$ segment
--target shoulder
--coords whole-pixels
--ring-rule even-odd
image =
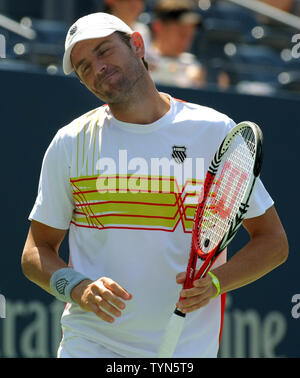
[[[105,112],[106,105],[102,105],[104,106],[99,107],[88,112],[73,120],[73,121],[59,129],[56,136],[59,139],[73,139],[77,137],[82,131],[89,129],[98,122],[99,119],[102,112]]]
[[[78,141],[87,140],[86,138],[89,138],[89,134],[93,131],[98,122],[100,118],[101,114],[106,114],[105,107],[104,105],[86,113],[75,119],[73,121],[59,129],[48,147],[46,154],[50,154],[51,153],[58,156],[66,156],[71,160],[72,151],[76,150],[76,145],[80,142]]]
[[[223,127],[229,130],[229,129],[233,127],[235,123],[230,117],[223,113],[213,108],[185,101],[181,99],[173,98],[174,105],[176,118],[183,121],[185,120],[189,122],[189,124],[196,124],[201,125]]]

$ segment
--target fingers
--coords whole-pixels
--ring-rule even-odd
[[[176,306],[181,312],[185,314],[190,313],[201,308],[202,307],[206,306],[209,302],[210,300],[210,298],[203,298],[199,296],[200,297],[195,297],[192,299],[185,299],[177,303]]]
[[[124,300],[128,300],[131,299],[132,296],[122,287],[117,283],[111,279],[106,277],[104,277],[99,280],[102,281],[105,287],[111,290],[115,295],[120,297],[124,299]]]
[[[210,276],[206,276],[206,277],[195,280],[193,284],[194,285],[193,287],[189,289],[185,289],[181,290],[181,293],[180,293],[182,297],[191,297],[195,296],[200,295],[206,292],[207,290],[211,285],[212,281]]]
[[[177,302],[176,306],[180,309],[181,312],[185,313],[189,313],[207,305],[214,294],[216,289],[213,284],[210,276],[206,276],[195,281],[193,287],[189,289],[182,289],[180,293],[181,300]],[[176,280],[178,284],[178,276],[180,282],[184,275],[178,274]]]
[[[131,295],[127,291],[114,281],[112,279],[104,277],[94,282],[92,289],[95,296],[99,297],[100,305],[104,305],[107,302],[109,302],[115,306],[122,310],[126,307],[124,300],[128,300],[131,299]]]
[[[109,315],[108,313],[100,309],[102,308],[95,303],[91,303],[91,311],[95,313],[98,317],[105,321],[105,322],[112,323],[115,321],[114,317]]]
[[[176,276],[176,282],[179,284],[183,284],[185,280],[186,276],[186,272],[180,272],[182,273],[178,273]]]
[[[112,323],[114,322],[116,317],[120,317],[122,314],[122,312],[126,307],[125,301],[132,299],[132,295],[110,278],[103,277],[89,284],[86,288],[82,296],[81,306],[84,310],[94,312],[98,317],[107,322]]]

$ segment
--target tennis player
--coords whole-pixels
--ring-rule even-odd
[[[80,18],[67,33],[63,63],[64,73],[69,74],[74,70],[81,82],[94,94],[106,104],[83,115],[58,131],[47,150],[43,160],[37,198],[29,217],[31,224],[22,257],[22,269],[28,278],[60,300],[67,302],[62,318],[63,337],[58,350],[58,357],[155,357],[167,323],[181,292],[183,299],[178,305],[187,315],[185,327],[174,357],[216,357],[221,333],[225,293],[255,281],[285,261],[288,253],[287,239],[272,200],[260,180],[257,184],[244,225],[250,236],[250,241],[226,263],[226,250],[219,256],[212,269],[215,279],[210,275],[195,282],[193,289],[182,290],[191,241],[195,194],[203,181],[207,167],[215,151],[234,123],[229,117],[210,108],[177,100],[169,94],[158,92],[147,70],[142,37],[113,15],[97,13]],[[68,230],[70,257],[67,265],[59,256],[59,248]]]

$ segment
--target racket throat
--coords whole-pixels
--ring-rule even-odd
[[[194,280],[196,280],[206,276],[207,273],[211,267],[214,261],[214,256],[211,256],[206,259],[197,273],[194,278]]]

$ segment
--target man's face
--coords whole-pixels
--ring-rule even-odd
[[[74,46],[71,55],[71,59],[74,69],[81,80],[91,92],[103,101],[110,104],[121,102],[127,97],[142,74],[142,66],[133,49],[129,48],[121,39],[118,34],[114,33],[107,37],[87,40],[79,42]]]

